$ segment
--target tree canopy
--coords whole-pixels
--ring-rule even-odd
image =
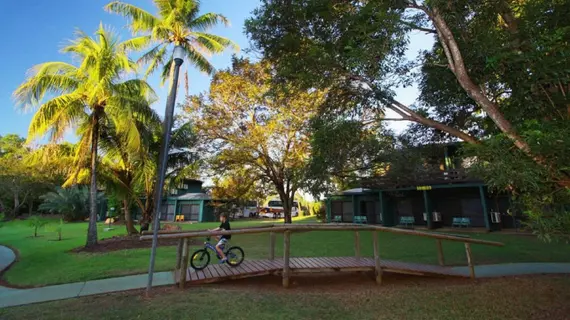
[[[310,146],[308,134],[309,120],[316,112],[324,96],[321,91],[309,90],[296,90],[286,86],[278,90],[273,90],[271,78],[272,69],[270,65],[264,62],[254,64],[247,60],[234,58],[231,69],[216,72],[211,83],[209,93],[191,97],[186,106],[186,112],[192,113],[201,143],[209,157],[212,170],[222,173],[246,170],[250,178],[272,184],[285,205],[286,217],[290,221],[290,212],[295,193],[302,185],[305,167],[310,155]]]

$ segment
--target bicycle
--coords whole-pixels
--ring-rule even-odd
[[[204,243],[204,248],[196,251],[191,255],[190,262],[191,266],[196,270],[201,270],[207,267],[210,262],[210,253],[207,251],[210,250],[214,252],[219,260],[221,260],[221,257],[217,251],[214,245],[210,244],[210,237],[208,237]],[[237,246],[231,247],[224,251],[225,244],[222,249],[227,259],[226,263],[232,267],[236,267],[240,265],[243,261],[245,256],[243,249]]]

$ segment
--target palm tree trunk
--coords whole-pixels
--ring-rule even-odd
[[[97,170],[97,153],[99,133],[99,111],[95,108],[93,115],[92,126],[91,149],[91,171],[90,194],[90,211],[89,222],[86,247],[93,246],[97,244],[97,182],[96,178]]]
[[[129,202],[126,198],[123,201],[123,208],[125,219],[125,223],[128,235],[133,235],[138,234],[138,230],[135,228],[131,213]]]

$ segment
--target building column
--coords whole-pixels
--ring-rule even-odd
[[[325,204],[326,208],[326,222],[329,223],[331,222],[331,218],[332,206],[331,200],[330,198],[326,198]]]
[[[433,229],[432,212],[431,204],[429,196],[427,192],[427,190],[423,190],[424,204],[424,209],[426,213],[427,227],[429,229]]]
[[[491,232],[491,226],[488,209],[486,195],[485,196],[485,191],[483,186],[479,186],[479,190],[482,207],[482,211],[483,211],[485,225],[487,230]]]
[[[353,212],[353,216],[352,223],[354,223],[354,218],[357,214],[358,207],[357,206],[356,195],[352,195]]]
[[[204,212],[204,202],[205,202],[204,200],[200,200],[200,209],[199,218],[199,222],[204,222],[203,220],[204,216],[203,218]]]
[[[174,201],[174,215],[173,219],[174,219],[173,221],[177,220],[176,219],[176,215],[179,215],[178,206],[178,201],[176,198]],[[168,212],[167,210],[167,214],[168,216]],[[168,205],[167,206],[168,208]]]

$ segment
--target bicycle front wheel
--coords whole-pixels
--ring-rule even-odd
[[[210,261],[210,255],[208,251],[204,249],[200,249],[202,250],[198,250],[192,254],[190,261],[191,266],[196,270],[201,270],[208,266],[208,265]]]
[[[228,265],[232,266],[233,267],[239,266],[243,261],[245,256],[244,252],[241,248],[236,246],[237,247],[232,247],[228,249],[225,253],[227,260]]]

